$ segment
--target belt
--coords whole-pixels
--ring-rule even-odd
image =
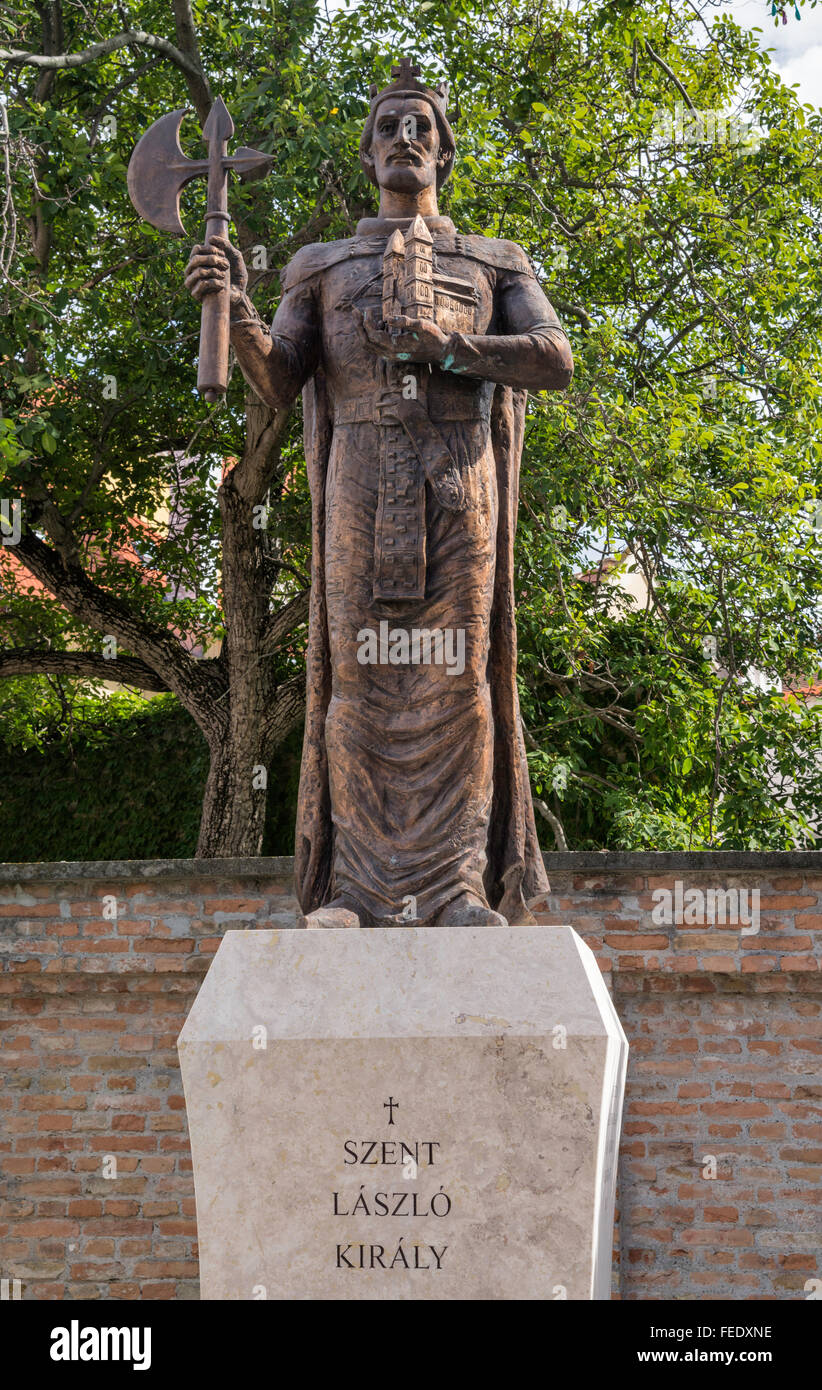
[[[344,425],[358,423],[381,423],[385,405],[380,399],[382,392],[378,390],[363,397],[350,398],[339,401],[335,404],[334,424]],[[446,425],[452,422],[487,422],[488,418],[474,402],[466,401],[449,404],[447,415],[441,416],[434,414],[429,410],[428,415],[432,423]]]

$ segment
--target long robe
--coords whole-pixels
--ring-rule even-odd
[[[498,503],[496,568],[491,619],[489,674],[493,719],[493,798],[487,836],[485,888],[489,902],[511,922],[528,921],[527,900],[549,887],[537,839],[516,686],[516,633],[513,570],[513,549],[518,501],[519,467],[527,392],[499,385],[494,393],[491,421]],[[307,665],[307,704],[295,847],[295,870],[298,899],[305,914],[330,901],[335,891],[332,874],[334,833],[331,812],[326,726],[332,686],[325,585],[325,483],[333,429],[322,371],[318,371],[303,390],[305,445],[312,499],[313,535],[312,578]]]

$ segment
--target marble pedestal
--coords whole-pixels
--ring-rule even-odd
[[[500,928],[397,928],[362,930],[234,930],[227,932],[178,1039],[194,1161],[202,1297],[210,1299],[606,1299],[610,1297],[614,1190],[627,1043],[591,951],[567,925]]]

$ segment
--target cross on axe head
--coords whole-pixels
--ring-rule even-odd
[[[205,243],[209,244],[215,235],[225,234],[228,226],[227,183],[229,171],[248,172],[272,162],[273,156],[242,146],[234,156],[226,156],[226,145],[234,131],[233,121],[222,99],[217,97],[201,132],[210,150],[206,159],[190,159],[184,155],[179,143],[179,130],[188,108],[180,109],[156,120],[140,139],[132,154],[127,173],[128,189],[133,205],[142,218],[160,230],[183,236],[185,231],[180,218],[180,195],[184,185],[202,174],[208,178]],[[226,285],[224,289],[205,298],[202,305],[198,388],[210,402],[224,394],[227,383],[230,287]]]

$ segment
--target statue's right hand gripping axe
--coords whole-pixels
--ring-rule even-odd
[[[273,156],[242,146],[232,158],[226,155],[227,142],[234,133],[233,121],[222,99],[218,96],[201,131],[210,151],[207,159],[195,160],[185,157],[179,143],[179,130],[187,108],[175,111],[156,120],[140,139],[132,154],[127,173],[128,190],[133,204],[140,216],[160,230],[184,237],[185,231],[180,219],[180,192],[186,184],[199,175],[208,175],[205,245],[209,245],[215,235],[228,235],[227,185],[229,169],[241,172],[251,171],[273,161]],[[228,369],[230,286],[228,281],[222,290],[205,296],[202,302],[199,360],[197,387],[208,402],[214,402],[226,393]]]

